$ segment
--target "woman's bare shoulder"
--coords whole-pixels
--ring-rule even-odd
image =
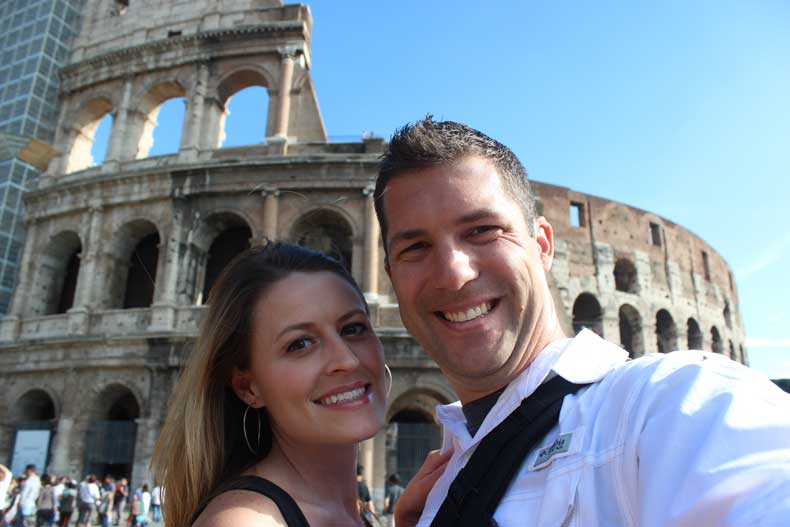
[[[235,490],[221,494],[213,499],[191,527],[288,527],[275,502],[267,497],[251,491]]]

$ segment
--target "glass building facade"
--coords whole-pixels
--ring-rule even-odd
[[[84,0],[0,0],[0,140],[7,144],[36,139],[52,144],[58,117],[59,71],[68,59],[71,43],[79,30],[80,15]],[[13,156],[13,149],[0,148],[0,315],[8,311],[18,271],[25,235],[25,221],[22,194],[36,185],[38,170]]]

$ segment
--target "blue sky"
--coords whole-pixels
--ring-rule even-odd
[[[365,131],[386,137],[398,126],[431,113],[438,117],[466,122],[509,145],[523,161],[532,179],[561,185],[649,210],[687,227],[714,247],[735,270],[751,365],[773,377],[790,377],[790,288],[784,271],[790,268],[790,219],[785,202],[790,195],[790,2],[785,0],[717,1],[696,0],[567,2],[563,1],[416,1],[386,2],[319,0],[309,2],[313,15],[312,74],[329,136],[357,138]],[[228,143],[260,142],[262,116],[243,100],[244,93],[232,101],[230,119],[248,120],[249,138],[228,137]],[[172,103],[159,116],[163,124],[184,108]]]

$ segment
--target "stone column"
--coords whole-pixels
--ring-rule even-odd
[[[33,254],[36,250],[37,238],[39,228],[37,218],[29,217],[26,223],[26,239],[22,257],[19,275],[19,280],[16,287],[14,296],[8,313],[13,317],[21,318],[25,316],[27,309],[27,302],[30,295],[30,284],[34,279],[33,275],[36,269],[34,261]]]
[[[51,459],[47,469],[50,473],[63,474],[67,474],[71,473],[70,447],[74,421],[71,417],[61,416],[57,423],[57,426],[51,448]]]
[[[263,228],[262,237],[272,240],[277,240],[278,218],[278,208],[280,191],[273,187],[269,187],[260,193],[264,197],[263,214]]]
[[[274,136],[287,140],[288,132],[288,126],[290,110],[290,100],[292,85],[295,57],[295,50],[292,48],[283,48],[279,50],[281,58],[280,69],[280,83],[278,97],[277,111],[275,125]]]
[[[87,243],[83,248],[80,258],[80,268],[75,295],[74,307],[92,308],[96,306],[94,291],[97,281],[100,277],[98,270],[98,262],[100,254],[101,238],[101,230],[103,218],[102,207],[98,205],[92,205],[89,210],[90,218],[86,239]]]
[[[195,84],[187,107],[182,134],[180,149],[187,156],[193,155],[200,147],[200,139],[202,132],[205,98],[206,97],[209,71],[209,67],[207,62],[200,62],[197,66],[197,71]]]
[[[124,82],[122,95],[120,104],[116,111],[105,157],[105,164],[134,158],[135,152],[131,149],[135,149],[137,145],[128,145],[128,140],[127,136],[128,128],[129,114],[131,103],[131,97],[133,85],[133,78],[129,77]]]
[[[363,191],[365,202],[365,221],[362,288],[367,300],[370,302],[376,301],[378,296],[379,264],[379,248],[380,232],[378,223],[375,212],[374,197],[374,186],[368,186]]]
[[[214,97],[206,96],[203,101],[202,117],[200,127],[200,135],[196,140],[198,150],[206,150],[219,148],[224,138],[224,133],[223,129],[226,112],[224,103]]]
[[[172,330],[175,319],[176,299],[176,290],[179,270],[181,261],[180,254],[182,239],[184,215],[179,204],[174,204],[173,217],[169,236],[165,244],[161,244],[165,252],[161,275],[157,273],[162,279],[157,279],[155,297],[155,302],[152,306],[151,321],[149,329],[155,331],[167,331]]]

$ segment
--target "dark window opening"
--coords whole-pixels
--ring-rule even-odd
[[[695,319],[689,318],[687,322],[687,347],[691,350],[703,350],[703,336],[699,326]]]
[[[569,210],[569,222],[572,227],[583,227],[586,225],[584,213],[584,204],[577,202],[571,202]]]
[[[16,411],[20,421],[42,421],[56,419],[55,407],[51,398],[45,391],[38,389],[34,389],[24,394],[19,400]]]
[[[202,297],[202,302],[207,303],[211,289],[221,273],[231,260],[250,246],[250,239],[252,235],[250,228],[245,226],[231,228],[224,231],[215,239],[210,248],[206,268],[204,286]]]
[[[711,278],[710,273],[709,260],[708,255],[706,251],[702,251],[702,258],[703,264],[704,276],[706,280],[710,281]]]
[[[711,330],[711,349],[713,353],[717,353],[719,354],[723,353],[723,345],[720,334],[717,328],[714,326]]]
[[[62,314],[67,312],[73,306],[76,290],[77,281],[80,265],[80,247],[72,253],[66,267],[66,271],[63,283],[56,313]]]
[[[616,263],[614,269],[615,286],[616,290],[631,293],[637,293],[637,274],[635,266],[630,260],[624,259],[619,259]]]
[[[430,418],[420,412],[409,410],[399,411],[392,419],[387,432],[394,444],[395,470],[404,482],[408,482],[416,473],[429,452],[441,447],[441,430],[439,426],[432,422]]]
[[[582,329],[586,328],[594,332],[600,336],[603,336],[603,315],[601,307],[596,298],[592,294],[584,293],[578,296],[573,307],[573,329],[577,335]]]
[[[661,227],[656,223],[650,222],[649,227],[650,241],[652,245],[657,246],[662,246],[661,237]]]
[[[632,306],[626,304],[620,307],[619,312],[619,320],[620,342],[622,347],[629,353],[629,357],[633,358],[638,357],[644,354],[644,349],[641,331],[642,331],[641,318],[637,310]]]
[[[726,326],[730,329],[732,329],[732,318],[730,306],[728,301],[725,301],[725,305],[723,309],[723,316]]]
[[[179,30],[169,30],[167,34],[168,38],[176,37],[181,35],[183,31]]]
[[[159,251],[159,233],[153,233],[140,240],[132,254],[127,279],[123,309],[149,307],[153,301]]]
[[[666,310],[662,309],[657,312],[656,319],[656,328],[657,348],[659,353],[667,353],[677,349],[677,329],[671,314]]]

